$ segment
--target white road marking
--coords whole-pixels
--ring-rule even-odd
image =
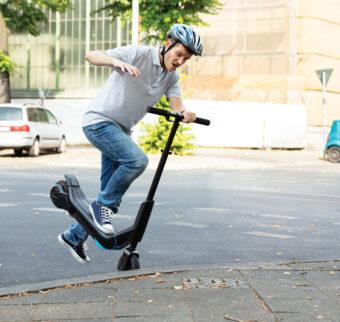
[[[113,217],[113,219],[117,218],[120,219],[124,219],[131,220],[132,218],[131,216],[118,214],[114,214]]]
[[[206,225],[193,223],[187,222],[182,222],[176,221],[178,222],[168,222],[166,223],[170,225],[183,226],[195,228],[204,228],[208,226]]]
[[[281,194],[283,195],[279,196],[272,195],[266,194],[264,197],[264,195],[258,193],[272,193],[273,191],[264,190],[259,188],[256,192],[259,194],[251,193],[256,191],[254,190],[250,190],[242,192],[242,190],[237,190],[235,189],[232,193],[232,194],[249,197],[263,198],[263,197],[267,198],[276,199],[302,200],[309,200],[316,201],[316,199],[310,197],[335,198],[337,198],[337,200],[322,200],[322,202],[333,203],[340,203],[339,201],[340,199],[340,195],[328,195],[322,194],[304,193],[290,192],[278,191],[274,191],[274,193]]]
[[[153,205],[158,206],[163,205],[161,206],[166,205],[168,204],[161,202],[160,202],[155,202],[155,204]],[[132,201],[134,202],[129,202],[129,204],[141,204],[141,201]]]
[[[28,170],[25,174],[26,177],[33,177],[31,178],[41,177],[54,178],[59,179],[63,177],[60,175],[44,174],[40,173],[36,173],[29,171]],[[22,173],[14,172],[2,172],[1,170],[0,175],[4,175],[9,176],[7,175],[18,177],[22,177]]]
[[[147,195],[147,193],[139,193],[135,192],[137,193],[129,193],[125,196],[128,197],[146,197]],[[160,195],[162,195],[162,193],[159,193],[157,192],[158,197]]]
[[[11,190],[6,187],[4,188],[0,188],[0,192],[11,192],[14,190]]]
[[[48,212],[66,212],[66,210],[55,208],[33,208],[31,209],[35,211]]]
[[[147,251],[147,253],[154,254],[160,254],[165,253],[165,251],[157,250],[152,250],[154,251],[150,250],[152,251]]]
[[[295,228],[292,227],[282,226],[278,224],[257,224],[256,227],[265,228],[270,228],[280,230],[291,230]]]
[[[247,235],[262,237],[265,237],[281,239],[287,239],[296,238],[296,236],[287,235],[279,234],[274,234],[265,232],[257,231],[253,231],[249,232],[241,233]]]
[[[219,212],[230,211],[230,209],[224,208],[194,208],[195,210],[208,211],[214,211]]]
[[[263,214],[259,216],[264,217],[273,218],[286,219],[291,220],[302,219],[299,217],[289,216],[283,215],[267,214]]]
[[[49,197],[51,196],[47,193],[27,193],[27,195],[35,196],[42,197]]]
[[[0,203],[0,207],[13,207],[18,205],[18,204],[4,203]]]

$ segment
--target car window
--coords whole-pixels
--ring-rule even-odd
[[[48,119],[47,114],[44,109],[39,108],[37,109],[39,117],[39,122],[46,123],[48,123]]]
[[[1,107],[0,108],[0,120],[12,121],[15,120],[22,120],[23,118],[23,113],[22,108],[16,108],[3,106]]]
[[[27,108],[28,121],[29,120],[31,122],[39,122],[39,117],[38,112],[36,108]]]
[[[47,114],[48,120],[49,123],[54,125],[58,125],[58,122],[54,115],[49,111],[47,110],[45,110],[46,114]]]

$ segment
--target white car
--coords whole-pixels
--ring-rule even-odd
[[[6,149],[13,148],[16,155],[20,155],[26,150],[29,156],[38,156],[41,150],[52,150],[58,153],[63,153],[66,149],[66,138],[61,126],[61,122],[47,109],[41,106],[33,104],[22,104],[6,103],[4,104],[0,104],[0,149]]]

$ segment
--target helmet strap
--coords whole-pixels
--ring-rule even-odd
[[[176,42],[175,40],[174,42],[172,42],[170,46],[166,49],[165,50],[165,46],[163,46],[161,51],[161,55],[164,57],[165,54],[178,44],[177,40]]]

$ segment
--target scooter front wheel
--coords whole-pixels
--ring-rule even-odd
[[[122,255],[119,260],[117,267],[119,271],[124,271],[131,270],[140,269],[139,254],[135,251],[131,252],[129,249],[125,249]]]

